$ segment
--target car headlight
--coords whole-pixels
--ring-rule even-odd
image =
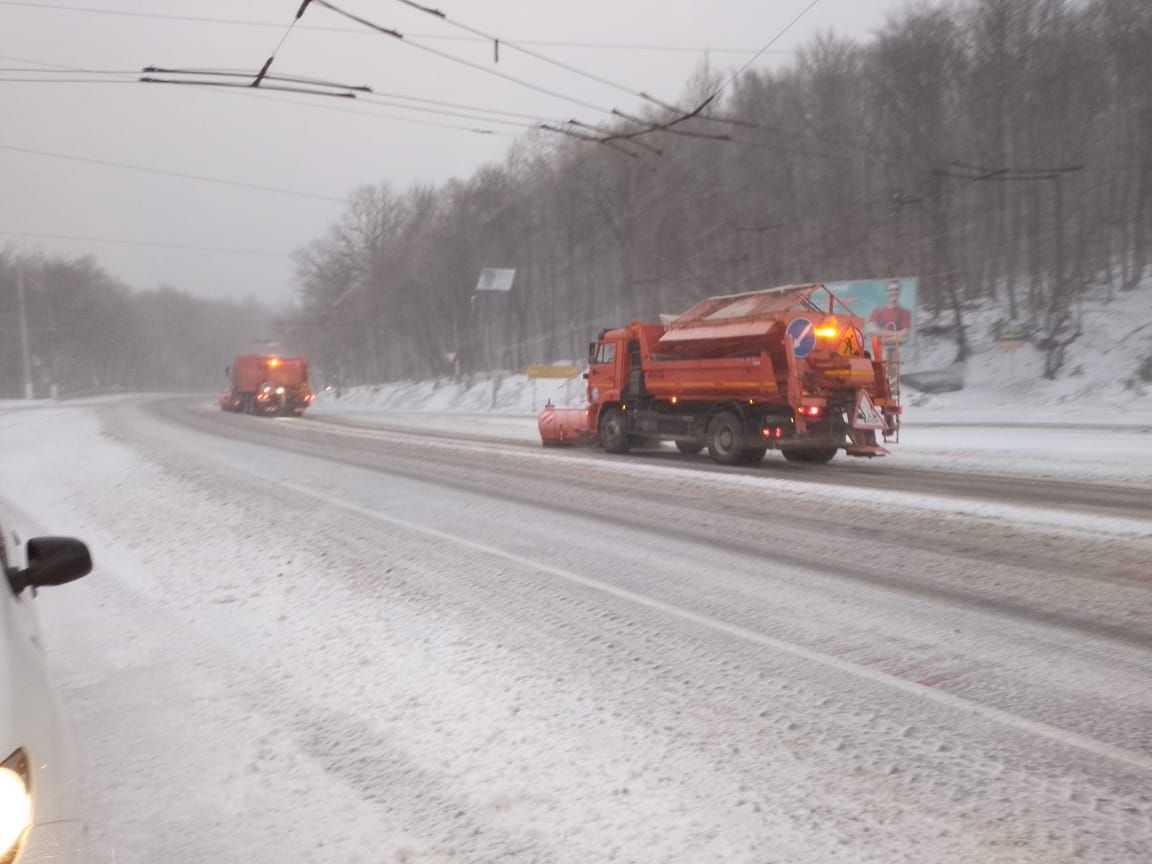
[[[285,392],[285,388],[281,386],[282,387],[277,387],[275,391],[277,395],[283,395]]]
[[[32,804],[29,786],[29,764],[26,752],[20,748],[0,764],[0,859],[7,860],[6,856],[18,845],[32,818]]]

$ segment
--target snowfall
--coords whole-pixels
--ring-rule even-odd
[[[531,380],[516,374],[323,390],[309,417],[367,437],[355,447],[393,447],[397,472],[371,470],[318,450],[312,455],[216,436],[149,411],[147,398],[0,403],[0,520],[22,534],[81,536],[93,550],[96,570],[73,585],[41,592],[38,604],[55,678],[82,754],[92,862],[1141,862],[1152,847],[1148,648],[1052,627],[1073,618],[1064,586],[1089,598],[1079,611],[1144,627],[1152,518],[807,484],[753,473],[704,474],[678,464],[582,461],[583,456],[537,450],[534,413],[545,404],[582,404],[583,381]],[[507,456],[511,470],[570,474],[545,494],[579,496],[581,484],[624,482],[739,499],[769,491],[790,507],[798,532],[821,508],[858,502],[964,540],[974,557],[1005,523],[1031,544],[1020,555],[1117,557],[1111,573],[1130,574],[1098,595],[1055,569],[1046,587],[1037,574],[989,564],[964,590],[1031,596],[1044,614],[1018,625],[835,581],[788,558],[765,596],[764,567],[675,534],[633,549],[634,533],[620,524],[587,541],[593,504],[570,514],[454,488],[450,468],[404,461],[418,445],[455,462],[460,485]],[[1152,283],[1112,303],[1087,304],[1065,368],[1054,382],[1041,377],[1043,358],[1034,347],[1004,350],[991,337],[994,310],[974,314],[963,390],[936,395],[907,390],[902,433],[886,465],[1152,490]],[[909,551],[908,578],[956,579],[939,550]],[[948,344],[925,343],[906,360],[909,370],[941,370],[951,361]],[[720,566],[725,590],[712,596],[694,580]],[[210,418],[208,397],[189,398],[189,417]]]

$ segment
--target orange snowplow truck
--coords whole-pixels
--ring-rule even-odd
[[[694,455],[706,447],[715,462],[726,465],[759,463],[768,449],[777,449],[792,462],[827,463],[842,449],[850,456],[873,457],[889,453],[881,444],[897,437],[900,411],[895,364],[886,364],[877,340],[865,343],[864,321],[819,283],[708,298],[667,324],[632,323],[622,328],[603,331],[589,349],[587,380],[588,408],[564,409],[547,406],[539,416],[539,430],[545,446],[597,441],[608,452],[623,453],[634,447],[672,440],[681,452]]]
[[[252,414],[300,416],[311,403],[313,395],[308,382],[308,359],[303,357],[283,357],[272,355],[245,355],[236,357],[226,372],[229,378],[229,389],[219,398],[222,410]]]

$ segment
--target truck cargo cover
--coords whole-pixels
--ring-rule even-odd
[[[676,343],[750,338],[767,335],[789,312],[812,310],[809,298],[818,289],[824,288],[819,284],[807,284],[779,288],[763,291],[709,298],[699,303],[669,323],[666,331],[659,340],[659,344],[666,345]]]

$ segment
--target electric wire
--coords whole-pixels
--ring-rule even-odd
[[[498,47],[505,47],[561,69],[667,109],[668,104],[659,100],[647,93],[611,80],[594,73],[526,47],[517,42],[491,34],[447,16],[445,12],[408,0],[396,0],[394,1],[437,18],[451,26],[487,41]],[[678,113],[688,113],[682,109],[671,108]]]
[[[114,10],[83,6],[39,3],[26,0],[0,0],[0,6],[14,7],[57,12],[66,12],[204,24],[269,28],[279,28],[283,26],[280,22],[250,20],[123,10]],[[517,44],[547,47],[702,54],[706,53],[717,54],[749,55],[770,53],[790,56],[794,51],[767,51],[750,48],[580,41],[535,39],[519,39]],[[481,38],[428,33],[410,33],[412,37],[437,41],[476,42],[489,41]],[[362,28],[299,24],[296,29],[347,34],[365,34]]]
[[[524,129],[539,129],[540,119],[538,115],[487,108],[391,92],[378,92],[382,99],[362,98],[360,101],[428,114],[427,110],[388,101],[394,99],[471,112],[466,115],[455,112],[443,112],[446,116],[459,117],[487,122],[503,122],[482,115],[488,114],[534,121],[530,123],[514,124]],[[362,111],[350,108],[336,108],[267,95],[264,100],[311,110],[329,110],[427,127],[450,129],[488,136],[509,136],[510,133],[458,124],[442,123],[374,111]],[[102,75],[120,74],[133,75],[131,79],[113,83],[139,83],[139,73],[135,70],[104,70],[86,69],[27,58],[0,55],[0,58],[41,67],[51,67],[60,76],[81,72]],[[105,83],[101,80],[53,78],[46,79],[47,83],[74,81],[76,83]],[[9,79],[14,83],[37,82],[25,77]],[[309,81],[318,79],[301,78],[297,80]],[[0,69],[0,75],[11,70]],[[263,93],[271,88],[261,87]],[[8,80],[0,77],[0,84]],[[297,93],[296,88],[288,92]],[[32,74],[41,71],[33,69]],[[245,87],[236,90],[252,89]],[[237,95],[248,95],[241,92]]]
[[[275,75],[265,73],[261,75],[261,81],[265,80],[325,87],[356,92],[369,93],[373,92],[371,88],[365,85],[350,85],[313,77],[301,76]],[[168,68],[164,67],[148,66],[143,68],[142,72],[152,74],[177,75],[185,75],[201,77],[223,77],[240,78],[247,77],[251,73],[239,70]]]
[[[750,59],[732,73],[713,93],[711,98],[718,96],[749,68],[781,38],[787,33],[818,4],[821,0],[811,0],[811,2]]]
[[[614,110],[525,80],[423,44],[406,37],[397,30],[385,27],[348,11],[326,0],[312,0],[316,5],[355,22],[380,34],[388,36],[404,44],[454,63],[465,66],[545,95],[565,101],[596,112],[611,115]]]
[[[4,230],[0,227],[0,236],[75,241],[89,243],[101,243],[202,252],[220,253],[279,258],[292,258],[292,253],[271,251],[183,244],[135,239],[76,235],[57,233]]]
[[[344,198],[252,183],[152,167],[117,161],[54,152],[0,143],[0,150],[56,160],[87,164],[199,182],[227,186],[268,193],[339,203],[344,203]]]

